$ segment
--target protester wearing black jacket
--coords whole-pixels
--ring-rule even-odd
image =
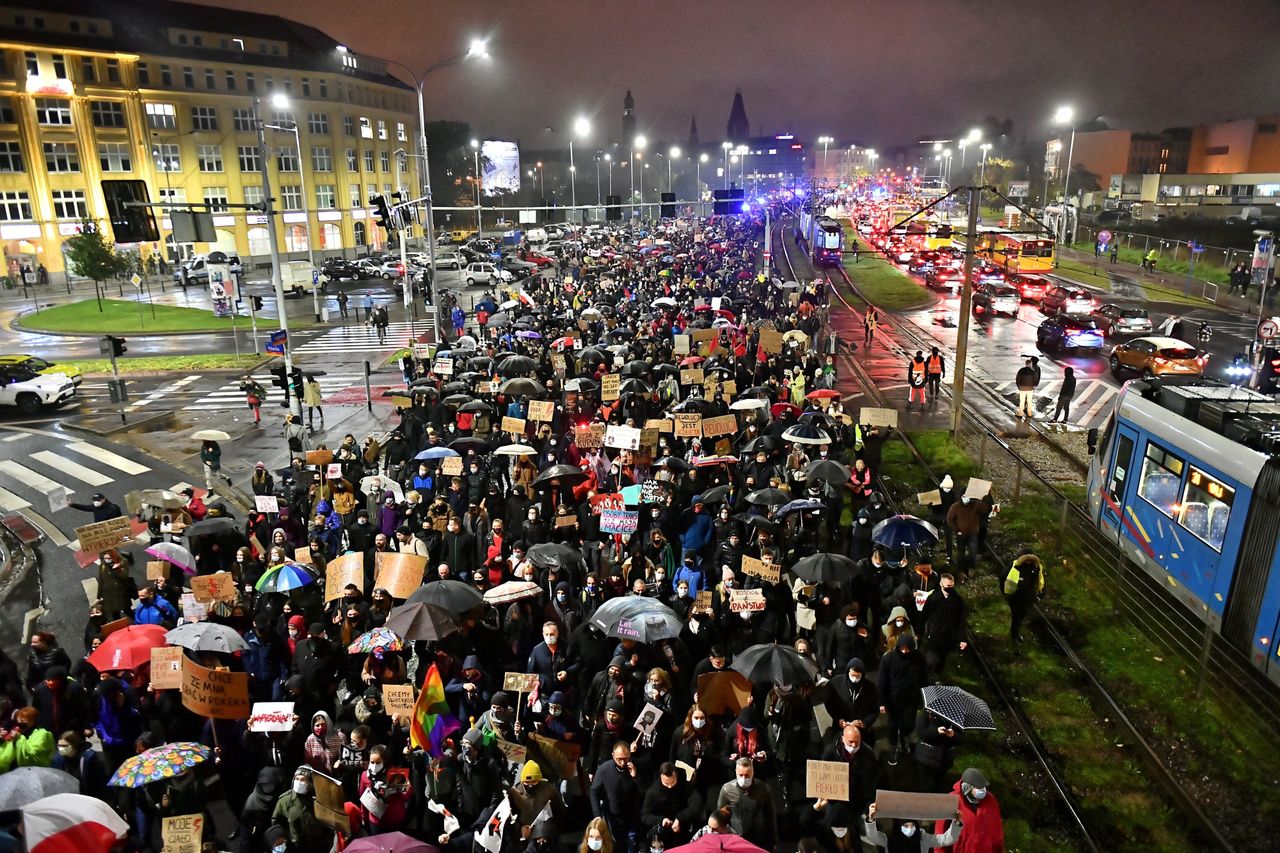
[[[641,814],[641,821],[647,834],[656,830],[666,848],[687,842],[693,832],[701,823],[703,816],[703,801],[696,788],[684,777],[683,772],[672,763],[665,762],[658,769],[658,778],[645,793]]]

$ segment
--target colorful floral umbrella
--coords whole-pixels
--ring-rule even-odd
[[[211,748],[195,742],[177,742],[154,748],[128,758],[118,768],[107,784],[115,787],[138,788],[149,783],[173,778],[196,765],[210,759]]]
[[[399,651],[403,649],[403,640],[392,631],[385,627],[377,627],[361,635],[348,646],[349,653],[371,653],[377,650],[388,651]]]
[[[256,591],[265,593],[276,592],[287,592],[315,582],[317,578],[304,565],[287,562],[264,573],[255,586]]]

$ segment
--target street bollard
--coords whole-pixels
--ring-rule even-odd
[[[368,411],[372,414],[372,404],[370,378],[371,368],[368,360],[363,362],[364,380],[366,395],[366,403]]]

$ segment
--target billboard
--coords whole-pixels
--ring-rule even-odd
[[[481,145],[482,171],[482,190],[484,195],[491,196],[509,192],[517,192],[520,188],[520,163],[518,145],[514,142],[495,140],[484,140]]]

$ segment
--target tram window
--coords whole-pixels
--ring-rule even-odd
[[[1146,449],[1137,493],[1172,520],[1177,505],[1178,496],[1184,465],[1184,461],[1154,444],[1149,443]]]
[[[1033,241],[1022,244],[1021,253],[1023,257],[1051,257],[1053,253],[1053,245],[1051,241]]]
[[[1118,505],[1123,501],[1128,472],[1132,461],[1134,443],[1132,437],[1125,435],[1121,435],[1117,444],[1118,446],[1108,490],[1112,501]]]
[[[1179,510],[1178,523],[1184,528],[1216,550],[1221,551],[1234,497],[1234,489],[1198,468],[1191,465]]]

